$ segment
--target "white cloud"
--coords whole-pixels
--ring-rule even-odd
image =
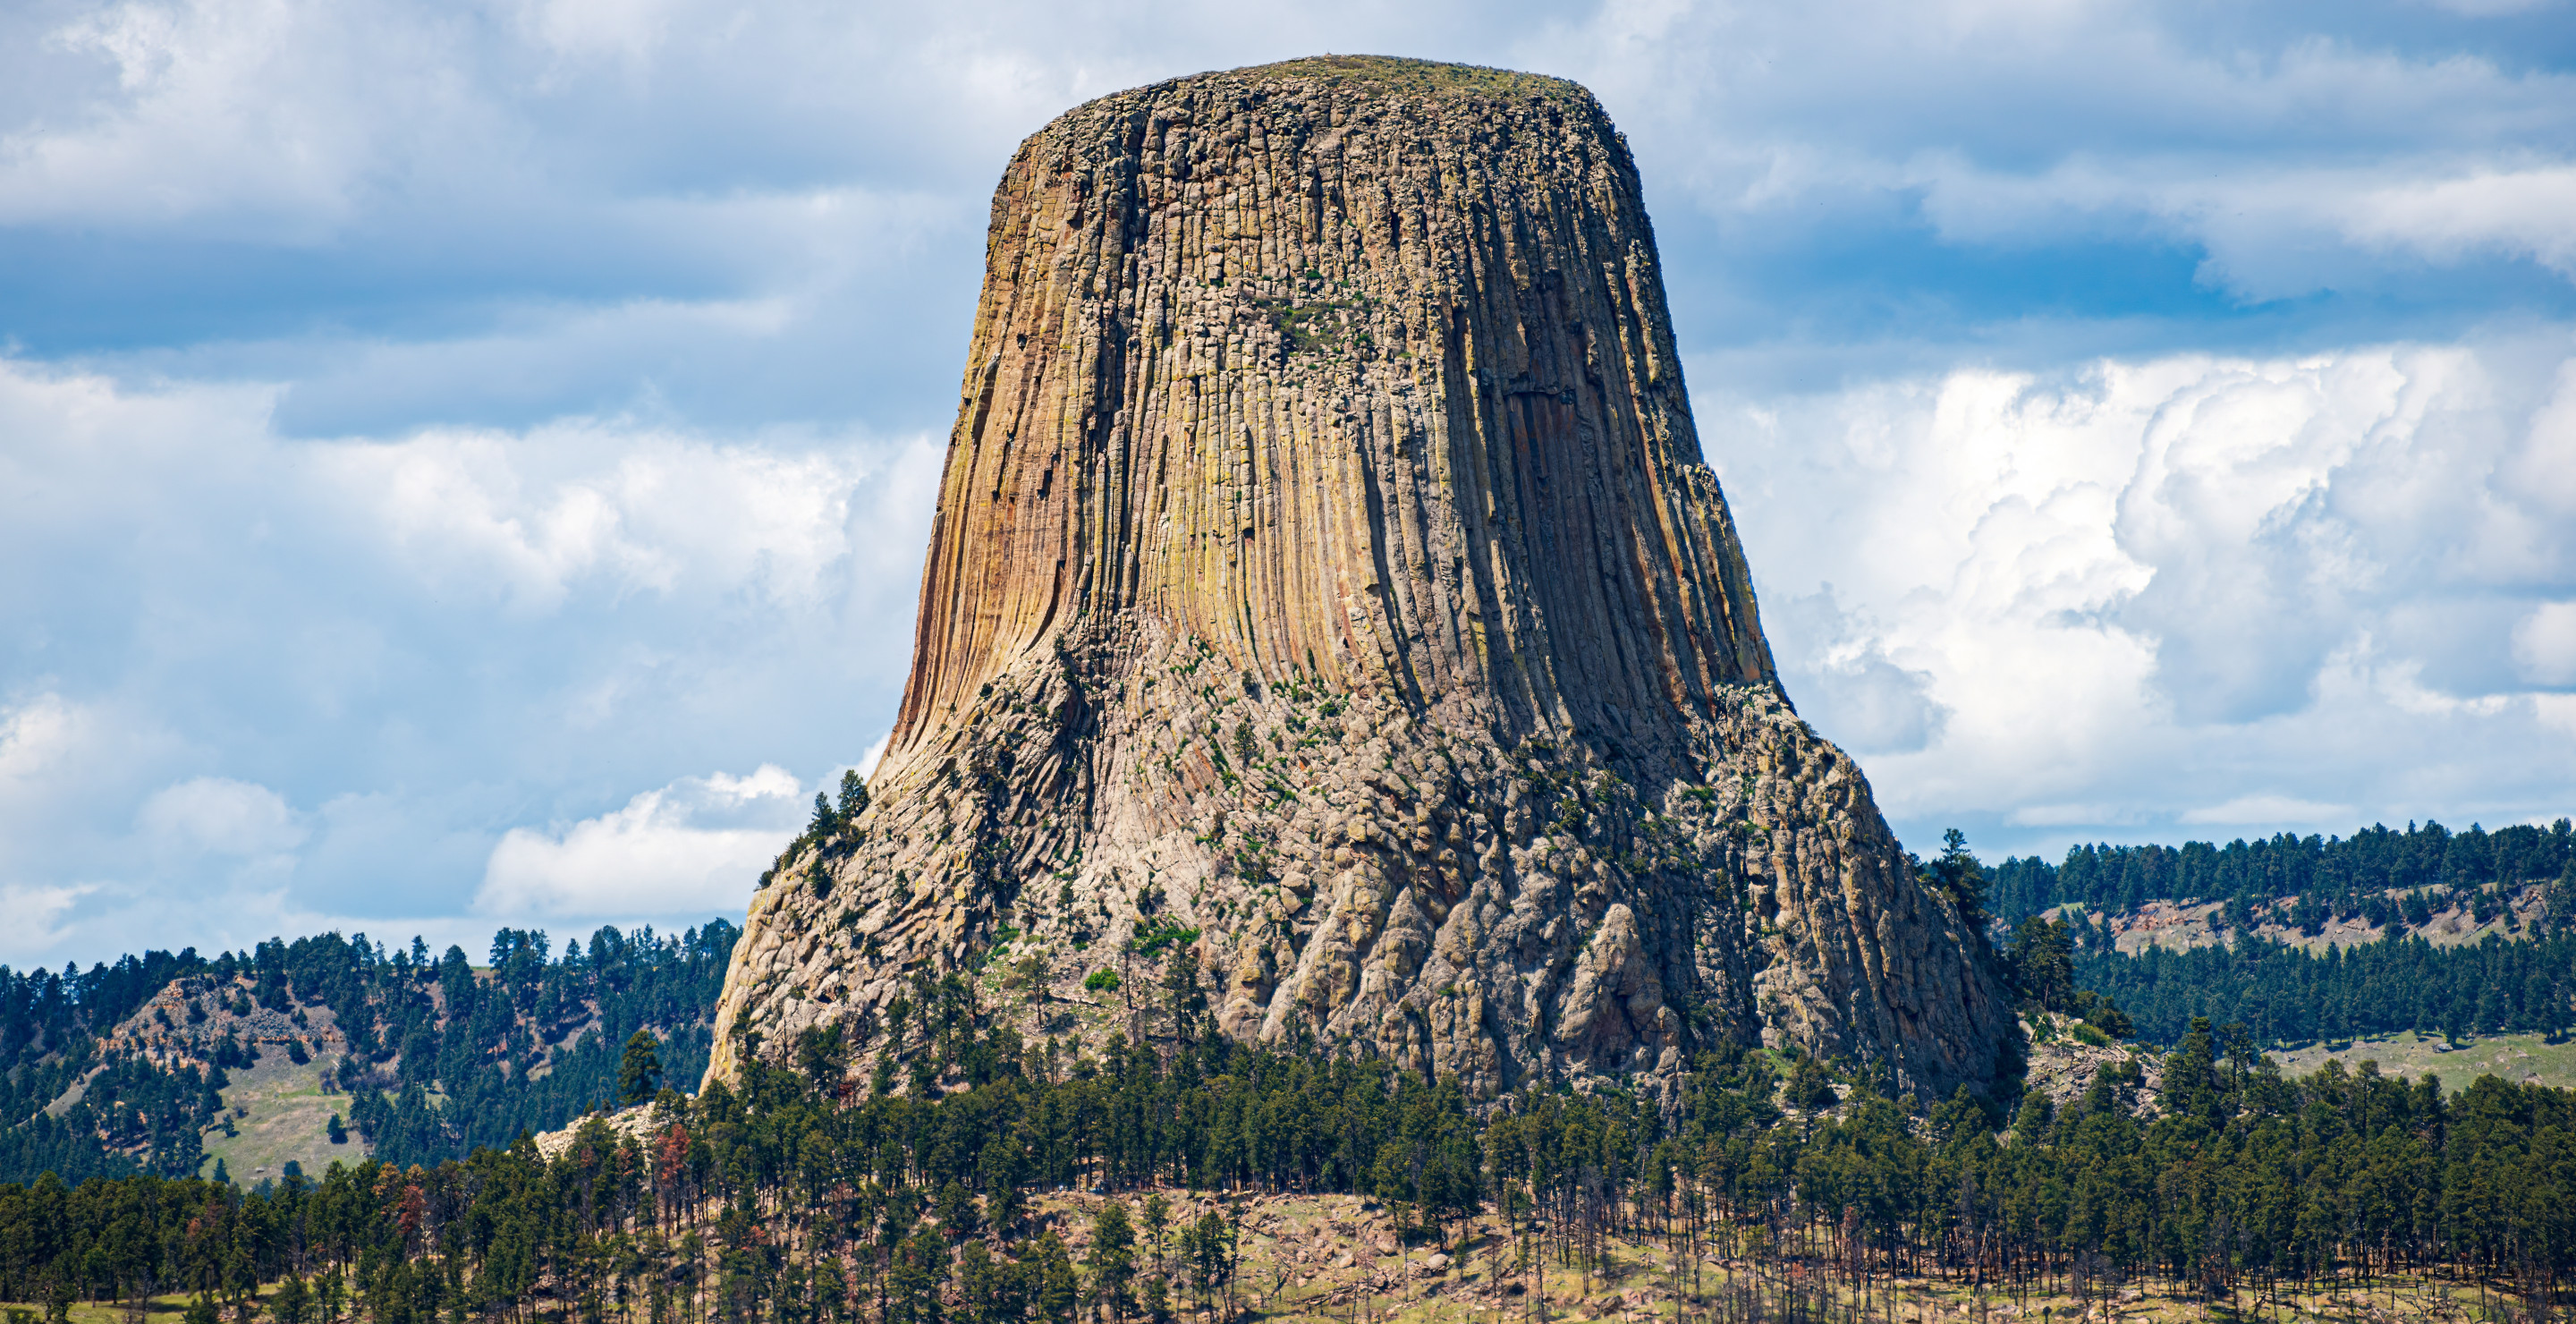
[[[811,451],[795,455],[588,420],[573,420],[517,434],[437,429],[394,443],[364,443],[315,448],[311,462],[334,498],[368,514],[403,564],[434,588],[494,595],[516,612],[551,613],[585,580],[612,597],[641,592],[703,596],[748,591],[781,603],[810,601],[829,587],[825,575],[853,551],[850,498],[872,467],[855,456]]]
[[[2576,277],[2568,225],[2576,79],[2470,27],[2384,37],[2367,10],[2284,12],[2243,26],[2208,24],[2173,8],[1962,3],[1753,7],[1711,4],[1625,4],[1558,21],[1531,60],[1591,82],[1638,143],[1657,193],[1680,190],[1702,209],[1766,238],[1771,226],[1875,228],[1913,207],[1944,241],[2004,249],[2150,240],[2206,250],[2205,278],[2245,298],[2271,299],[2381,285],[2415,262],[2448,265],[2482,257],[2528,260]]]
[[[494,849],[474,905],[476,913],[495,916],[645,916],[735,911],[746,902],[751,886],[799,815],[800,784],[785,770],[766,764],[750,775],[686,778],[634,797],[622,809],[556,829],[512,828]]]
[[[85,896],[118,841],[134,832],[137,804],[152,787],[174,775],[194,751],[117,703],[81,702],[49,688],[0,707],[0,886],[20,886],[32,896]]]
[[[176,850],[248,858],[275,856],[291,850],[305,840],[307,833],[283,798],[264,786],[225,778],[200,777],[159,790],[144,802],[138,818],[143,831]]]
[[[2042,845],[2068,829],[2112,823],[2148,838],[2195,824],[2347,831],[2372,817],[2508,821],[2564,811],[2567,728],[2543,724],[2562,696],[2527,692],[2576,664],[2576,612],[2532,596],[2576,583],[2576,546],[2551,490],[2513,477],[2523,458],[2556,445],[2575,345],[2553,338],[2440,346],[2395,346],[2261,360],[2195,355],[2103,363],[2058,380],[1972,369],[1795,400],[1701,398],[1700,424],[1744,534],[1792,695],[1821,730],[1858,748],[1883,801],[1910,835],[1981,823],[2005,845]],[[1888,739],[1891,693],[1941,720]],[[1863,692],[1849,682],[1875,665],[1903,685]]]
[[[80,715],[59,694],[41,694],[0,716],[0,779],[21,784],[39,777],[66,758],[79,742]]]
[[[2536,684],[2560,686],[2576,683],[2576,602],[2552,602],[2539,605],[2515,625],[2512,634],[2512,654],[2524,677]]]
[[[533,32],[542,46],[574,64],[597,59],[610,60],[630,74],[643,72],[668,35],[678,4],[648,0],[538,0],[520,5],[520,22]]]
[[[2017,806],[2004,815],[2003,822],[2010,827],[2079,827],[2132,822],[2138,815],[2129,808],[2112,804],[2092,803],[2088,804],[2037,804]]]
[[[0,932],[0,958],[15,952],[46,952],[65,935],[61,921],[88,888],[74,885],[29,885],[0,882],[0,911],[11,920]]]
[[[527,429],[423,428],[396,440],[281,438],[269,423],[270,389],[180,382],[139,389],[94,375],[0,359],[0,561],[46,572],[0,578],[0,636],[10,651],[0,706],[0,882],[54,907],[48,926],[0,938],[0,961],[254,940],[309,924],[458,931],[510,829],[600,819],[678,766],[837,768],[883,731],[897,700],[940,453],[933,441],[779,426],[722,436],[669,424],[575,417]],[[713,824],[747,834],[730,906],[793,827]],[[621,839],[594,827],[573,843],[588,849]],[[703,922],[708,911],[650,914],[660,922]]]
[[[2248,158],[2219,163],[2198,155],[2114,157],[2079,150],[2034,171],[1985,166],[1945,152],[1928,152],[1900,166],[1846,169],[1846,184],[1922,190],[1925,212],[1946,238],[1980,244],[2043,243],[2055,238],[2142,228],[2203,245],[2209,254],[2203,276],[2250,298],[2282,298],[2371,281],[2389,256],[2449,266],[2480,257],[2523,259],[2576,278],[2576,229],[2563,220],[2576,206],[2576,166],[2553,162],[2507,167],[2450,152],[2356,166],[2258,166]]]
[[[1656,166],[1649,177],[1722,212],[1811,218],[1817,206],[1916,194],[1950,235],[2050,234],[2146,224],[2214,247],[2226,278],[2265,291],[2366,269],[2304,248],[2402,248],[2439,259],[2488,247],[2566,269],[2567,132],[2576,126],[2576,83],[2556,69],[2525,71],[2471,29],[2417,33],[2418,50],[2380,34],[2370,12],[2318,12],[2224,25],[2157,7],[1952,3],[1750,7],[1706,3],[1322,5],[1258,12],[1161,1],[1109,12],[1015,1],[905,9],[784,3],[750,9],[698,0],[523,0],[469,23],[427,4],[125,0],[76,6],[29,32],[1,70],[56,94],[0,123],[0,221],[155,228],[306,245],[383,227],[435,252],[443,235],[536,234],[576,263],[622,247],[654,205],[764,205],[861,178],[899,192],[927,187],[974,203],[1017,138],[1080,98],[1178,73],[1328,50],[1375,50],[1525,66],[1584,79],[1605,95]],[[739,226],[719,221],[651,238],[637,259],[716,248],[758,265],[772,246],[720,243]]]
[[[2277,829],[2285,825],[2306,825],[2340,833],[2354,828],[2352,805],[2323,804],[2280,794],[2257,793],[2239,796],[2220,804],[2187,810],[2178,817],[2184,824],[2268,828]]]
[[[1794,695],[1836,715],[1838,739],[1856,753],[1901,752],[1924,749],[1939,733],[1950,712],[1929,697],[1930,673],[1898,665],[1886,655],[1884,636],[1869,623],[1852,619],[1837,606],[1831,583],[1811,595],[1768,604],[1768,634],[1782,645],[1778,660],[1791,680]]]
[[[2525,170],[2481,170],[2465,176],[2376,187],[2362,194],[2349,210],[2340,209],[2347,232],[2360,241],[2408,246],[2434,258],[2451,259],[2473,250],[2488,249],[2535,260],[2566,275],[2576,276],[2576,172],[2576,166],[2555,165]]]
[[[458,101],[434,56],[454,52],[454,38],[396,6],[347,7],[280,0],[249,4],[138,2],[78,9],[20,61],[52,59],[105,66],[113,75],[76,103],[50,105],[50,114],[12,127],[0,139],[0,220],[150,225],[184,221],[224,234],[313,243],[347,220],[388,163],[381,154],[407,119],[415,130],[477,114],[474,105]],[[378,58],[325,62],[306,59],[320,44],[351,51],[381,45]]]

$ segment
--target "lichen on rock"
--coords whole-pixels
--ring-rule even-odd
[[[867,1041],[915,974],[1025,961],[1071,1010],[1099,1001],[1079,984],[1107,962],[1158,967],[1180,940],[1138,957],[1137,934],[1184,934],[1215,988],[1215,1024],[1241,1039],[1345,1041],[1490,1095],[1534,1080],[1676,1070],[1696,1046],[1767,1040],[1884,1068],[1918,1091],[1984,1081],[2014,1023],[1971,916],[1917,879],[1851,760],[1798,719],[1778,683],[1739,542],[1692,422],[1636,171],[1623,141],[1588,92],[1563,80],[1418,62],[1337,57],[1175,79],[1078,106],[1022,144],[994,197],[986,273],[924,577],[912,676],[864,815],[780,868],[754,901],[719,1010],[715,1076],[822,1023]]]

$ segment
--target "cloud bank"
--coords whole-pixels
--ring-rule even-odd
[[[801,785],[795,777],[773,764],[744,777],[687,778],[638,795],[617,811],[574,823],[560,832],[514,827],[495,846],[473,908],[481,914],[589,917],[626,912],[665,914],[721,914],[741,903],[744,878],[759,873],[799,823]]]
[[[1886,807],[1910,840],[1954,822],[1995,843],[2055,847],[2074,834],[2173,836],[2196,827],[2343,832],[2372,819],[2540,820],[2567,812],[2569,742],[2550,717],[2567,703],[2576,601],[2576,339],[2561,334],[2512,343],[2370,347],[2290,359],[2194,356],[2083,365],[2057,378],[1976,369],[1793,401],[1703,400],[1701,414],[1774,620],[1791,691],[1815,722],[1861,750]],[[1835,493],[1830,513],[1805,495]]]
[[[0,556],[50,571],[0,584],[16,662],[0,712],[0,872],[44,921],[0,936],[0,961],[146,945],[218,947],[324,924],[470,935],[492,915],[697,922],[742,902],[760,862],[800,822],[793,775],[736,755],[747,739],[826,778],[873,737],[899,686],[937,456],[928,439],[790,430],[727,438],[631,419],[562,419],[522,431],[434,426],[395,440],[282,438],[269,418],[275,389],[176,383],[141,391],[92,375],[0,362],[0,413],[16,443],[0,456]],[[731,793],[788,804],[784,816],[750,814],[711,838],[753,865],[718,894],[690,891],[669,876],[620,894],[584,882],[583,852],[699,839],[654,836]],[[592,818],[603,801],[630,807],[539,852],[543,824]]]

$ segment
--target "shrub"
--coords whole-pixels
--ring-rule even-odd
[[[1788,1086],[1788,1102],[1793,1107],[1810,1111],[1833,1107],[1840,1100],[1830,1075],[1814,1057],[1806,1057],[1799,1061],[1792,1074]]]

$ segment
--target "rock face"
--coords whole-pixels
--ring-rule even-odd
[[[786,858],[756,897],[723,994],[713,1077],[831,1021],[866,1043],[915,975],[969,970],[997,1003],[1009,968],[1053,995],[1026,1012],[1028,1033],[1162,1033],[1143,996],[1183,945],[1210,971],[1216,1024],[1241,1039],[1345,1041],[1490,1094],[1538,1078],[1670,1070],[1715,1041],[1795,1043],[1935,1092],[1986,1079],[2013,1028],[2007,999],[1959,903],[1919,883],[1852,761],[1796,717],[1778,684],[1737,536],[1692,424],[1637,176],[1624,142],[1587,91],[1560,80],[1465,67],[1337,56],[1170,81],[1079,106],[1023,143],[994,198],[984,284],[924,578],[911,680],[866,812],[835,836]],[[1097,998],[1080,984],[1094,970],[1121,971],[1125,991]]]

